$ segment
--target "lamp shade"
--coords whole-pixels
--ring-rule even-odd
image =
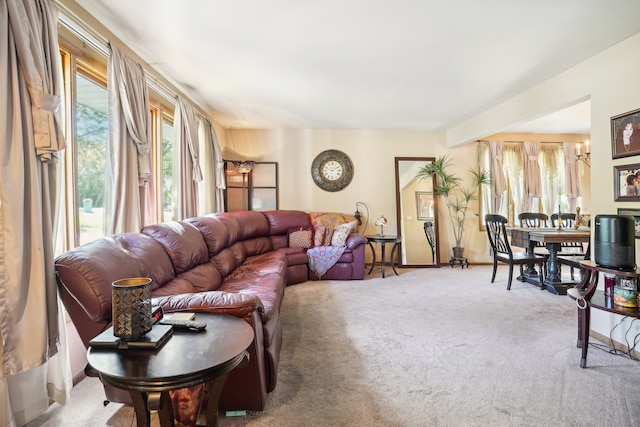
[[[124,341],[134,341],[143,337],[152,329],[151,304],[151,287],[152,279],[139,277],[141,278],[129,278],[118,280],[112,283],[112,300],[113,334]]]
[[[236,171],[243,174],[251,172],[254,166],[255,162],[253,161],[233,161],[233,164]]]

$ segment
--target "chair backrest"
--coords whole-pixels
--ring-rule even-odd
[[[560,217],[562,221],[562,226],[566,228],[570,228],[574,226],[576,214],[572,213],[561,213]],[[561,245],[562,248],[572,248],[580,252],[584,251],[584,247],[582,242],[562,242]],[[557,227],[558,219],[558,214],[554,212],[551,216],[552,227]]]
[[[574,223],[575,223],[576,215],[575,213],[562,213],[561,212],[560,217],[562,220],[562,225],[567,228],[569,227],[573,227]],[[556,228],[558,220],[558,215],[559,214],[555,213],[551,215],[551,219],[552,227]]]
[[[434,259],[435,255],[435,234],[432,221],[426,221],[424,224],[424,231],[428,242],[431,248],[432,252],[432,256]]]
[[[549,219],[548,215],[541,213],[527,212],[523,212],[518,215],[518,219],[521,227],[534,228],[543,228],[547,227],[547,222]]]
[[[491,247],[494,253],[499,253],[508,254],[511,258],[512,252],[507,236],[506,228],[507,220],[504,216],[495,214],[487,214],[485,217],[485,224]]]

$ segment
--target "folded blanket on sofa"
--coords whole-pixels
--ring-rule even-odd
[[[319,246],[308,249],[307,253],[309,260],[309,268],[314,271],[318,278],[321,278],[341,257],[345,250],[345,246]]]

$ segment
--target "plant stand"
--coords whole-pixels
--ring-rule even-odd
[[[465,257],[452,257],[449,261],[449,263],[452,268],[458,263],[461,267],[463,270],[466,264],[467,268],[469,267],[469,263],[467,258]]]

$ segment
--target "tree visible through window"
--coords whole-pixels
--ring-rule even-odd
[[[76,77],[75,134],[77,179],[76,179],[78,207],[79,229],[79,245],[95,239],[105,234],[104,216],[105,172],[108,131],[107,102],[107,92],[106,88],[77,72]]]
[[[175,219],[175,188],[173,176],[173,144],[174,140],[173,129],[173,125],[165,120],[162,123],[162,221],[166,222]]]

